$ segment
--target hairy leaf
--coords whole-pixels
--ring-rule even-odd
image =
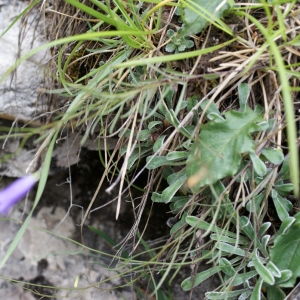
[[[213,0],[209,1],[205,0],[194,0],[192,5],[193,9],[186,7],[184,10],[184,24],[178,33],[179,33],[178,37],[185,37],[200,33],[206,26],[209,21],[218,18],[222,17],[225,10],[230,9],[228,3],[222,0]]]
[[[202,126],[200,134],[198,139],[191,148],[191,151],[187,163],[188,185],[194,193],[198,193],[199,188],[212,183],[227,176],[232,176],[236,174],[241,164],[243,153],[254,153],[254,142],[249,134],[259,129],[256,123],[262,120],[260,114],[247,108],[245,112],[231,111],[225,113],[226,120],[210,121],[206,124]]]
[[[277,266],[280,271],[287,270],[292,271],[292,276],[287,281],[280,284],[280,286],[285,287],[293,287],[296,281],[296,279],[300,274],[300,266],[299,262],[300,258],[300,212],[294,216],[296,220],[286,231],[285,233],[277,236],[274,242],[274,246],[270,250],[270,258],[273,263]]]
[[[196,276],[189,277],[184,280],[181,284],[181,288],[185,291],[187,291],[198,285],[205,280],[221,270],[221,268],[219,267],[212,267],[214,268],[209,268],[209,269],[197,274]]]

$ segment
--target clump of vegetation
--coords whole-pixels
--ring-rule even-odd
[[[114,152],[107,149],[103,163],[106,169],[101,182],[107,177],[112,185],[106,190],[119,189],[116,215],[118,219],[123,195],[146,169],[149,179],[142,188],[143,196],[139,203],[132,201],[135,223],[123,247],[128,246],[131,237],[137,237],[130,253],[121,259],[118,269],[120,276],[134,271],[133,282],[145,277],[150,282],[146,294],[156,294],[157,299],[168,299],[161,288],[167,278],[169,287],[182,267],[189,264],[192,268],[191,274],[181,282],[181,288],[192,295],[197,286],[217,273],[221,279],[220,286],[206,292],[206,299],[284,299],[296,284],[299,272],[298,256],[300,251],[298,230],[300,219],[296,200],[299,195],[299,133],[295,127],[299,116],[295,108],[299,90],[299,25],[299,5],[294,1],[257,1],[253,3],[214,0],[210,1],[194,0],[173,2],[169,1],[118,1],[103,2],[91,0],[87,3],[71,0],[65,0],[67,11],[64,16],[53,12],[53,28],[59,28],[59,39],[50,33],[51,42],[44,47],[50,47],[53,55],[52,63],[58,75],[52,77],[54,86],[60,85],[59,96],[66,98],[66,110],[54,113],[51,121],[41,134],[43,142],[39,152],[47,151],[41,174],[39,190],[43,190],[50,166],[51,156],[57,137],[66,124],[85,130],[81,145],[89,134],[97,134],[99,141],[116,135],[120,139]],[[170,237],[164,245],[151,249],[143,238],[144,229],[138,228],[146,201],[169,205],[172,216]],[[150,256],[150,261],[137,260],[134,251],[140,242]],[[210,267],[206,271],[198,271],[199,265],[208,263]],[[177,6],[180,12],[182,25],[174,14]],[[74,30],[72,34],[68,34],[69,24]],[[153,275],[156,271],[162,276],[158,279]],[[61,1],[53,1],[59,9]],[[36,203],[42,194],[37,193]],[[41,6],[47,10],[47,3]],[[155,217],[148,222],[155,222]]]

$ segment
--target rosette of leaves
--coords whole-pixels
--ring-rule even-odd
[[[194,42],[192,40],[188,39],[185,37],[178,37],[174,30],[170,29],[167,32],[167,37],[172,39],[171,40],[166,46],[165,49],[168,52],[175,52],[176,53],[185,51],[185,50],[193,47],[194,46]]]

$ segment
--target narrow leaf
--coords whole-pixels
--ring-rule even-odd
[[[186,174],[183,174],[180,178],[167,188],[162,192],[162,202],[167,203],[171,201],[173,197],[176,193],[181,187],[185,182],[187,178]]]
[[[274,277],[267,267],[265,267],[261,262],[259,258],[257,253],[257,249],[254,250],[254,255],[252,259],[254,266],[256,270],[263,280],[264,281],[269,284],[272,285],[276,282],[275,281]]]
[[[288,210],[289,212],[292,208],[292,206],[291,202],[282,197],[273,189],[272,188],[271,194],[278,216],[282,222],[283,221],[289,217]]]
[[[241,112],[245,112],[246,110],[247,102],[249,97],[250,91],[249,85],[245,83],[241,83],[238,87],[239,102],[240,106],[240,110]]]
[[[184,280],[181,284],[181,288],[185,291],[187,291],[197,286],[205,280],[220,271],[220,267],[214,267],[199,273],[193,277],[189,277]]]

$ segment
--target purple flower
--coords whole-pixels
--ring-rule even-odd
[[[19,201],[27,195],[28,191],[30,191],[37,181],[37,179],[34,175],[31,175],[18,179],[11,184],[0,192],[0,214],[5,215],[7,215],[9,209]]]

